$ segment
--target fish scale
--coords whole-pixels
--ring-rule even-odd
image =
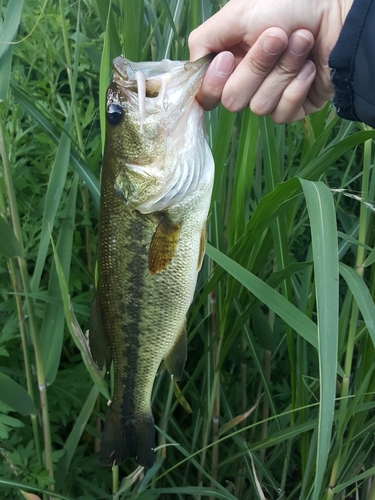
[[[160,364],[163,359],[172,378],[178,380],[182,375],[186,358],[186,344],[185,317],[194,295],[197,276],[204,252],[205,224],[209,207],[213,181],[213,166],[212,155],[204,138],[203,113],[194,98],[209,62],[208,58],[196,63],[165,61],[161,63],[133,63],[121,57],[114,60],[115,78],[107,93],[108,118],[102,172],[99,232],[98,284],[89,324],[89,341],[93,358],[100,367],[114,364],[114,392],[106,418],[99,456],[99,464],[112,467],[132,458],[145,467],[152,467],[155,441],[154,422],[151,409],[151,391]],[[137,71],[144,71],[147,84],[160,89],[139,106],[136,83],[131,80]],[[174,188],[181,172],[183,181],[178,192]],[[185,112],[175,108],[184,101]],[[144,105],[145,117],[139,111]],[[177,100],[176,92],[184,92]],[[193,169],[187,176],[185,168]],[[173,87],[174,78],[178,84]],[[127,72],[131,65],[130,77]]]

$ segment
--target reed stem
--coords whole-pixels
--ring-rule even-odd
[[[38,386],[40,396],[44,438],[46,467],[49,476],[53,481],[54,475],[52,457],[52,448],[47,394],[46,387],[46,382],[41,352],[39,335],[34,305],[31,295],[31,291],[28,272],[25,258],[23,256],[25,255],[18,209],[10,169],[9,161],[4,138],[3,120],[0,120],[0,151],[3,162],[4,171],[4,175],[12,224],[14,233],[19,243],[22,256],[17,258],[23,288],[25,295],[25,302],[29,318],[30,332],[35,355]],[[55,489],[52,483],[50,490]],[[41,460],[40,455],[38,460]]]

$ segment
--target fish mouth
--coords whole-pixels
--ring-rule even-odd
[[[147,112],[154,113],[161,110],[169,120],[175,110],[179,108],[180,112],[186,110],[194,99],[200,87],[207,69],[215,54],[209,54],[195,61],[172,61],[167,59],[157,62],[132,62],[121,55],[113,60],[114,82],[122,93],[125,99],[138,108],[140,132],[143,133],[143,126]]]
[[[122,84],[126,88],[133,90],[137,90],[137,73],[141,72],[144,76],[147,83],[146,88],[149,97],[157,97],[159,83],[156,79],[168,73],[172,73],[176,74],[179,70],[184,70],[186,79],[195,74],[198,79],[201,73],[205,73],[210,63],[216,54],[211,53],[195,61],[173,61],[166,59],[156,62],[133,62],[127,59],[122,55],[114,59],[112,63],[115,81]]]

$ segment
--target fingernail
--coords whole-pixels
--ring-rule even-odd
[[[213,68],[218,76],[227,76],[231,74],[233,70],[234,66],[234,57],[232,53],[230,52],[222,52],[215,58],[212,64],[213,64],[214,68]]]
[[[297,78],[303,80],[307,80],[315,71],[315,65],[312,61],[308,60],[307,60],[304,65],[301,71],[300,72],[297,76]]]
[[[280,53],[285,47],[285,43],[283,40],[276,36],[272,35],[269,35],[263,40],[262,45],[264,50],[267,54],[272,55],[276,55]]]
[[[300,33],[295,33],[291,35],[289,42],[289,51],[294,55],[299,56],[303,55],[306,51],[308,49],[310,49],[311,44],[311,40],[302,34]]]

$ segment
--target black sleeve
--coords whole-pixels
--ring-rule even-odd
[[[340,117],[355,121],[361,121],[375,128],[375,0],[355,0],[346,19],[338,40],[329,58],[329,65],[331,69],[331,75],[334,86],[335,94],[333,102]]]

